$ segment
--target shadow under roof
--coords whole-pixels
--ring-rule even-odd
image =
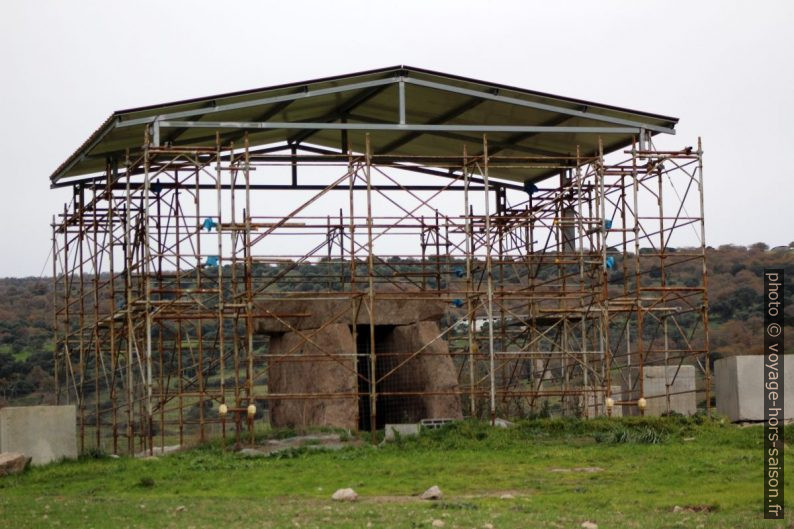
[[[606,154],[631,144],[640,131],[675,134],[676,118],[554,95],[407,66],[396,66],[332,77],[116,111],[51,175],[52,185],[67,185],[72,178],[104,172],[108,159],[122,160],[127,149],[134,153],[142,148],[146,128],[157,129],[158,142],[175,146],[214,146],[216,131],[220,131],[223,143],[240,145],[247,130],[251,148],[283,144],[319,146],[339,151],[344,133],[356,152],[363,152],[363,135],[369,132],[373,153],[400,156],[461,156],[464,144],[470,156],[482,153],[482,133],[487,133],[490,156],[574,156],[578,145],[583,156],[597,155],[599,137]],[[518,182],[543,178],[549,171],[493,167],[492,176]]]

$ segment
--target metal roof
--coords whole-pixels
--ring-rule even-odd
[[[104,171],[108,158],[122,159],[127,148],[133,153],[143,145],[146,127],[150,127],[156,144],[214,146],[216,130],[225,144],[233,140],[239,146],[247,130],[251,147],[279,144],[312,145],[339,150],[343,132],[358,151],[363,149],[363,135],[369,131],[373,153],[406,156],[461,156],[463,144],[472,156],[482,151],[482,132],[488,135],[489,153],[501,156],[574,155],[578,145],[583,156],[596,154],[600,136],[606,153],[628,146],[640,131],[675,134],[676,118],[574,99],[407,66],[396,66],[356,73],[162,104],[116,111],[50,176],[54,186],[63,180]],[[494,167],[493,176],[520,182],[546,176],[521,170]]]

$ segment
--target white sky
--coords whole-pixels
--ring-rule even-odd
[[[50,217],[70,198],[68,190],[50,190],[48,176],[114,110],[401,64],[406,64],[520,87],[679,117],[678,136],[657,138],[657,147],[677,148],[696,143],[698,134],[703,137],[705,156],[707,242],[711,245],[764,241],[772,247],[794,241],[793,174],[785,158],[794,146],[794,66],[794,1],[603,1],[533,2],[442,0],[269,2],[4,0],[0,6],[0,99],[5,120],[0,130],[1,177],[0,277],[39,275],[50,251]]]

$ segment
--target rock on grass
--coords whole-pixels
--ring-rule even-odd
[[[0,476],[16,474],[24,471],[32,459],[19,452],[5,452],[0,454]]]
[[[332,500],[337,501],[356,501],[359,495],[351,488],[345,488],[343,489],[338,489],[332,496]]]
[[[420,497],[420,499],[427,500],[437,500],[442,499],[443,495],[442,491],[439,487],[434,485],[425,491]]]

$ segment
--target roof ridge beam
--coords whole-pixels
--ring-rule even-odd
[[[617,133],[624,134],[640,133],[641,127],[578,126],[534,126],[506,125],[420,124],[372,123],[332,123],[302,122],[273,122],[193,121],[163,120],[155,123],[155,125],[164,128],[182,127],[228,129],[303,129],[336,130],[385,131],[413,131],[430,132],[449,131],[453,132],[538,133],[574,133],[607,134]]]

